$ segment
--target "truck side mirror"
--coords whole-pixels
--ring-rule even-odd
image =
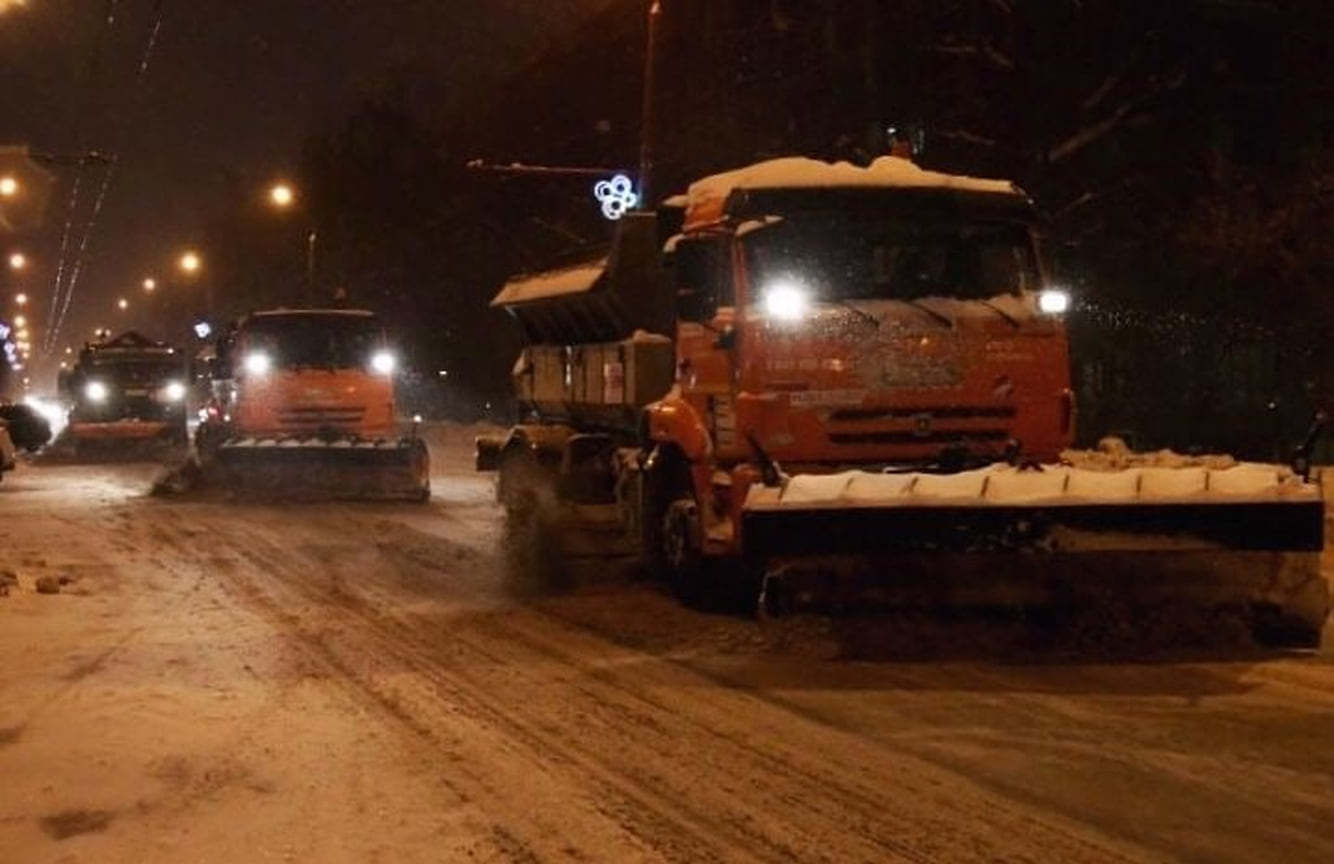
[[[679,288],[677,294],[677,317],[681,320],[691,322],[704,322],[712,318],[716,310],[716,304],[712,302],[712,297],[701,291],[684,288]]]
[[[676,287],[676,312],[679,320],[694,322],[705,322],[712,318],[717,309],[716,272],[716,260],[708,241],[684,240],[678,244],[672,256],[672,282]]]
[[[731,351],[736,347],[737,339],[737,332],[735,328],[729,325],[718,335],[713,347],[720,350]]]

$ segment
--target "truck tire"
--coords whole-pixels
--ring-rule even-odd
[[[650,455],[640,476],[638,491],[639,498],[637,520],[639,547],[649,576],[677,590],[674,569],[665,539],[669,523],[668,516],[675,502],[682,501],[691,502],[688,468],[682,456],[674,449],[660,447]]]
[[[708,556],[703,553],[703,522],[691,484],[688,463],[678,450],[668,449],[656,453],[650,461],[653,467],[642,476],[640,511],[640,546],[651,576],[666,585],[683,604],[700,611],[719,613],[753,612],[759,589],[759,569],[747,560]]]
[[[688,607],[703,609],[712,608],[711,562],[702,554],[698,510],[693,496],[682,496],[670,502],[661,515],[658,556],[660,573],[678,599]]]

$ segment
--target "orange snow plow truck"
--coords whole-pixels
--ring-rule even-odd
[[[1075,422],[1065,315],[1071,298],[1046,282],[1035,239],[1035,206],[1013,183],[926,172],[907,159],[885,156],[866,168],[794,158],[776,160],[700,180],[655,213],[632,213],[620,224],[609,257],[579,267],[512,280],[493,301],[518,320],[527,342],[513,372],[524,421],[505,434],[478,439],[478,468],[498,470],[498,494],[512,514],[602,506],[617,513],[641,553],[687,602],[702,603],[745,587],[763,602],[979,605],[1021,610],[1114,593],[1132,608],[1219,607],[1244,616],[1257,638],[1286,645],[1317,645],[1328,610],[1328,590],[1319,570],[1324,508],[1318,487],[1287,466],[1070,451]]]
[[[398,434],[393,382],[396,360],[378,318],[368,311],[340,309],[285,309],[251,314],[241,319],[219,341],[212,384],[213,394],[196,433],[196,452],[205,477],[232,489],[301,497],[428,499],[429,495],[429,457],[424,441],[416,435]]]

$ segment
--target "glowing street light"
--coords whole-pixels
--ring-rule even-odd
[[[312,226],[308,232],[306,246],[306,278],[307,302],[313,305],[314,299],[315,267],[318,233],[316,229]],[[269,202],[276,210],[284,211],[293,209],[297,202],[297,192],[289,183],[279,182],[272,185],[268,191]]]
[[[26,256],[21,252],[13,252],[8,257],[8,264],[11,269],[16,271],[25,269],[28,263]]]
[[[20,189],[20,185],[15,177],[8,175],[0,176],[0,197],[9,198],[16,196]]]
[[[272,205],[279,208],[287,208],[291,206],[295,203],[295,191],[291,186],[285,183],[278,183],[269,188],[269,200]]]
[[[117,302],[117,308],[123,311],[127,310],[129,306],[128,300],[124,298],[120,298]]]
[[[143,279],[142,286],[144,291],[150,293],[154,292],[157,286],[156,280],[151,277]]]
[[[202,261],[199,255],[192,251],[187,251],[181,255],[178,264],[181,270],[189,274],[193,274],[200,270],[202,265]]]
[[[17,315],[13,320],[14,325],[18,328],[24,328],[27,324],[27,320],[25,316],[21,315]]]
[[[14,301],[19,307],[25,306],[28,302],[28,296],[24,293],[20,293],[15,296]]]

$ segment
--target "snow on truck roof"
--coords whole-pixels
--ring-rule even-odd
[[[948,174],[923,169],[908,159],[885,155],[864,168],[845,162],[830,163],[803,157],[778,158],[704,178],[691,184],[686,195],[687,223],[697,224],[721,218],[728,198],[736,191],[803,189],[893,188],[910,189],[937,189],[1011,196],[1025,196],[1024,191],[1011,181]]]

